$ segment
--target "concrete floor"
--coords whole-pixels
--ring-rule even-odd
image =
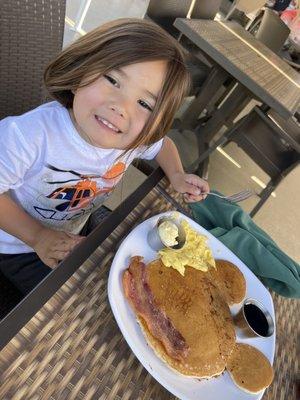
[[[299,205],[300,193],[300,167],[298,167],[277,187],[275,195],[270,197],[263,207],[253,220],[274,239],[280,248],[296,261],[300,263],[300,246],[298,241],[300,236],[300,209]],[[254,176],[264,183],[268,182],[268,177],[236,145],[232,143],[225,147],[225,154],[217,151],[213,154],[210,161],[209,178],[210,187],[226,194],[231,194],[246,188],[251,188],[258,191],[262,188],[253,180]],[[88,31],[109,20],[127,16],[143,17],[148,5],[148,0],[92,0],[89,10],[82,26],[83,31]],[[133,167],[129,167],[124,179],[106,204],[113,209],[137,187],[145,178],[141,172]],[[195,136],[193,132],[187,131],[182,134],[173,130],[170,134],[177,145],[184,165],[189,165],[197,156]],[[68,0],[67,5],[67,13],[64,46],[80,35],[71,29],[74,24],[81,0]],[[258,200],[255,196],[240,204],[244,210],[250,211]]]

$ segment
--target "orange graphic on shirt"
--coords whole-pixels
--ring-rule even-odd
[[[56,189],[50,194],[47,197],[51,199],[59,200],[61,202],[54,208],[58,211],[74,211],[82,208],[89,204],[95,197],[112,191],[122,175],[125,172],[126,166],[123,162],[118,162],[106,171],[104,175],[84,175],[72,170],[63,170],[48,164],[47,167],[50,169],[58,172],[69,173],[79,177],[63,181],[47,182],[49,184],[60,184],[77,181],[77,183],[60,187]],[[106,184],[110,183],[110,186],[97,187],[97,182],[92,179],[101,178]]]

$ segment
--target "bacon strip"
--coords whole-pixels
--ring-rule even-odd
[[[146,323],[149,330],[154,337],[162,343],[168,355],[175,359],[182,361],[186,358],[189,349],[183,337],[175,327],[165,313],[156,306],[154,298],[146,278],[146,265],[141,261],[142,257],[137,256],[132,258],[129,268],[125,272],[123,276],[123,285],[126,297],[137,315],[143,318]]]

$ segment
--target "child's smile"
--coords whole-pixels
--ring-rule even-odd
[[[87,141],[95,146],[106,148],[110,148],[125,149],[129,145],[138,137],[150,116],[164,81],[166,70],[166,61],[149,61],[128,65],[112,71],[98,78],[92,83],[86,86],[81,87],[76,90],[74,96],[73,108],[71,114],[75,126],[81,136]]]
[[[101,116],[95,115],[95,117],[98,123],[104,128],[112,130],[117,133],[122,133],[122,131],[117,127],[105,119],[100,117]]]

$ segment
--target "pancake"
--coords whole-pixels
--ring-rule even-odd
[[[266,388],[270,385],[273,379],[274,375],[273,369],[268,359],[258,350],[250,345],[237,343],[229,359],[226,367],[234,383],[241,389],[250,393],[257,393]]]
[[[156,260],[147,265],[147,280],[156,303],[166,314],[183,337],[189,347],[189,351],[184,361],[177,360],[169,356],[161,343],[151,334],[144,321],[140,317],[139,322],[148,341],[158,356],[168,363],[171,368],[185,375],[201,378],[207,378],[221,374],[224,370],[228,359],[235,345],[235,332],[229,308],[222,294],[205,273],[190,267],[186,268],[185,277],[172,268],[166,268],[160,260]]]
[[[228,261],[222,260],[216,260],[216,269],[210,268],[208,274],[212,280],[223,294],[227,302],[230,306],[234,304],[239,303],[244,299],[246,291],[246,282],[244,277],[242,273],[235,265]]]

